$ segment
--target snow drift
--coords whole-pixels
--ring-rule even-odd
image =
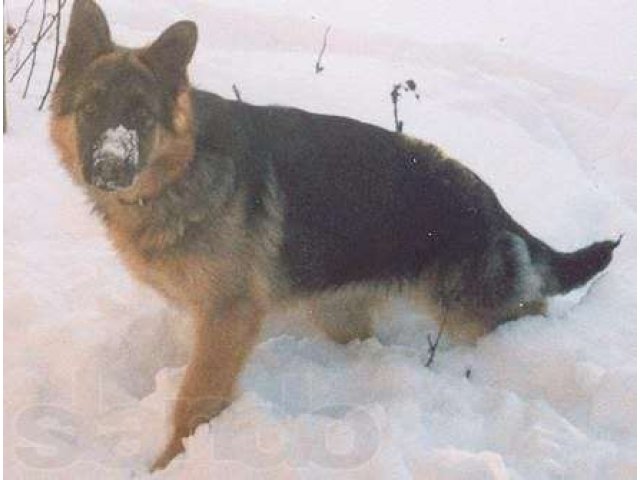
[[[394,83],[414,79],[422,98],[402,97],[399,109],[406,133],[436,143],[480,174],[496,191],[504,206],[529,230],[559,250],[571,250],[601,238],[626,234],[608,271],[580,291],[553,300],[549,317],[530,317],[503,326],[471,347],[442,343],[431,369],[423,367],[430,333],[437,327],[401,301],[392,301],[376,315],[377,339],[338,347],[309,329],[303,312],[274,315],[243,376],[239,400],[188,439],[186,452],[157,478],[234,478],[619,479],[635,477],[636,421],[635,3],[628,0],[604,7],[600,1],[560,2],[397,2],[155,1],[151,12],[148,2],[103,1],[117,42],[135,46],[150,41],[169,24],[185,17],[197,20],[201,33],[190,75],[196,85],[230,97],[235,83],[246,102],[287,104],[323,113],[347,115],[389,128],[394,125],[389,94]],[[5,472],[9,478],[141,478],[167,435],[169,416],[189,347],[188,319],[128,277],[79,191],[64,174],[48,140],[46,115],[34,108],[49,74],[44,66],[35,71],[30,97],[22,102],[20,80],[8,86],[10,133],[4,137]],[[326,25],[331,25],[323,72],[316,76],[314,65]],[[28,1],[7,2],[8,19],[18,21]],[[48,38],[40,55],[53,51],[53,38]]]

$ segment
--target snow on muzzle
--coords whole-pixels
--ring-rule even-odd
[[[136,131],[120,126],[106,130],[94,145],[92,151],[91,183],[100,189],[111,191],[126,188],[132,184],[136,173],[139,160],[139,139]]]

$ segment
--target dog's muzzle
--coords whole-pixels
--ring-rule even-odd
[[[103,190],[112,191],[126,188],[132,185],[137,171],[139,156],[139,144],[136,130],[127,129],[121,125],[116,128],[107,129],[95,144],[92,150],[91,184]]]

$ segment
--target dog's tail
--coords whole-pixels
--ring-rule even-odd
[[[557,252],[541,241],[528,234],[525,240],[529,249],[532,263],[542,278],[542,294],[548,296],[566,293],[585,284],[597,274],[605,269],[612,260],[613,252],[623,239],[621,235],[617,240],[596,242],[586,247],[570,253]]]

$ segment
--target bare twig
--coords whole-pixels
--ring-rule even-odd
[[[327,46],[327,40],[328,34],[332,26],[328,26],[325,31],[324,33],[323,42],[320,52],[315,65],[315,73],[317,74],[321,73],[324,69],[324,66],[321,65],[322,59]]]
[[[236,98],[239,102],[240,102],[244,101],[242,100],[240,92],[236,84],[232,84],[232,89]]]
[[[399,120],[398,115],[398,100],[399,102],[401,84],[395,84],[391,92],[391,96],[393,107],[395,130],[398,133],[402,133],[403,129],[403,122]]]
[[[60,11],[50,17],[51,21],[47,25],[32,43],[32,46],[29,52],[26,56],[20,63],[10,77],[8,82],[11,82],[18,76],[25,66],[30,59],[34,54],[40,41],[45,37],[50,30],[56,23],[58,17],[62,15]],[[68,0],[62,0],[61,5],[61,11],[66,4]]]
[[[6,91],[6,54],[3,53],[3,93],[2,91],[3,97],[3,134],[7,132],[8,124],[7,104]]]
[[[36,0],[31,0],[26,9],[21,23],[8,37],[8,41],[4,44],[4,55],[8,54],[15,44],[27,22],[30,11],[35,1]]]
[[[55,48],[48,82],[45,93],[44,93],[39,106],[37,110],[42,110],[51,89],[56,69],[57,63],[60,44],[60,31],[61,17],[60,12],[62,8],[62,0],[57,0],[58,15],[56,21],[56,27]]]
[[[17,68],[21,60],[22,51],[25,43],[25,38],[24,40],[23,36],[16,41],[18,45],[14,51],[12,55],[13,59],[12,64],[13,69]]]
[[[7,109],[6,86],[6,51],[3,47],[3,89],[2,93],[3,99],[3,134],[7,132],[7,126],[8,120]],[[5,35],[3,38],[3,43],[6,37]],[[3,21],[3,29],[5,27]],[[3,2],[3,8],[4,6],[4,0]]]
[[[446,307],[442,308],[443,312],[443,318],[439,326],[435,341],[432,341],[430,333],[427,337],[428,342],[429,346],[429,356],[425,364],[426,367],[430,367],[432,365],[438,345],[444,331],[444,329],[448,316]]]
[[[402,83],[399,83],[394,85],[390,94],[393,106],[395,129],[396,133],[402,133],[404,124],[403,121],[399,120],[398,111],[398,106],[399,100],[402,94],[402,91],[407,92],[412,91],[417,101],[421,98],[417,91],[417,85],[415,81],[410,79]]]
[[[23,99],[26,98],[35,66],[37,57],[37,48],[39,44],[39,40],[36,40],[33,44],[33,52],[31,64],[29,72],[25,86],[22,96]],[[37,38],[39,38],[42,33],[46,19],[46,15],[47,5],[46,0],[43,0],[43,5],[42,18],[39,27]]]

